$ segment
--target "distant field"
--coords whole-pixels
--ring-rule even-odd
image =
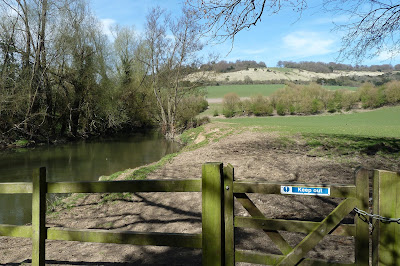
[[[279,89],[284,87],[284,84],[255,84],[253,85],[230,85],[214,86],[210,86],[206,87],[207,93],[207,98],[223,98],[225,94],[232,92],[237,93],[241,97],[251,97],[249,96],[260,94],[264,96],[268,96],[272,94]],[[331,90],[345,89],[354,91],[357,90],[357,87],[341,86],[324,86],[324,88]]]
[[[252,117],[225,119],[216,119],[213,121],[219,121],[234,124],[232,125],[251,127],[260,127],[261,130],[289,132],[290,133],[314,133],[323,134],[346,135],[372,137],[379,137],[400,138],[400,106],[388,107],[372,111],[348,114],[340,114],[320,116],[289,116],[281,117],[277,116],[271,117]]]
[[[208,86],[206,89],[208,94],[207,95],[208,98],[223,98],[225,94],[232,92],[236,93],[241,97],[250,97],[251,95],[255,95],[260,94],[264,96],[269,96],[277,90],[284,87],[284,84],[256,84],[252,85],[232,85],[212,86]]]

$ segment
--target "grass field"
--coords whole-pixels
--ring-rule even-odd
[[[369,137],[400,138],[400,106],[394,107],[387,107],[367,112],[347,114],[340,114],[317,116],[293,116],[281,117],[277,116],[271,117],[252,117],[225,119],[216,119],[214,120],[232,124],[233,126],[254,127],[260,128],[261,130],[287,132],[290,133],[311,133],[335,135],[345,135]]]
[[[208,109],[198,115],[200,116],[213,116],[215,111],[216,109],[219,115],[220,114],[222,113],[222,104],[220,103],[209,103]]]
[[[256,84],[252,85],[232,85],[210,86],[206,87],[207,95],[208,98],[223,98],[225,94],[232,92],[237,93],[241,97],[251,97],[249,96],[260,94],[264,96],[268,96],[272,94],[279,89],[284,87],[284,84]],[[354,91],[357,90],[357,87],[341,86],[324,86],[324,88],[331,90],[345,89]]]

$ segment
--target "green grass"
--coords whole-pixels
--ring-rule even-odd
[[[222,113],[222,104],[220,103],[210,103],[208,109],[198,115],[201,117],[202,116],[209,116],[213,117],[216,110],[220,116]]]
[[[227,122],[235,126],[250,127],[255,127],[269,131],[278,131],[292,133],[313,133],[322,134],[345,135],[371,137],[400,138],[400,106],[383,108],[367,112],[347,114],[340,114],[320,116],[302,116],[272,117],[252,117],[225,119],[215,119],[215,121]]]
[[[241,97],[249,97],[252,95],[260,94],[264,96],[268,96],[270,95],[279,89],[284,87],[284,84],[255,84],[253,85],[230,85],[214,86],[210,86],[206,87],[207,95],[208,98],[223,98],[225,94],[232,92],[237,93]]]
[[[126,178],[126,180],[144,180],[151,173],[159,169],[179,154],[180,153],[173,153],[165,156],[157,162],[153,164],[148,165],[141,167],[133,172],[133,173]]]
[[[109,176],[101,176],[99,177],[99,181],[112,181],[116,179],[119,175],[123,174],[126,170],[122,171],[120,171],[116,172]],[[129,170],[128,168],[127,170]]]
[[[329,154],[346,155],[357,153],[372,155],[378,154],[382,156],[389,157],[400,158],[400,141],[396,138],[368,137],[345,135],[347,136],[338,135],[310,134],[302,135],[306,140],[307,145],[312,149],[309,154],[316,155],[316,156],[320,155],[324,156]]]

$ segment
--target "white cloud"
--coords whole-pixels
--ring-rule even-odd
[[[400,58],[400,53],[396,50],[391,50],[389,49],[385,46],[379,53],[375,59],[381,62],[382,63],[388,64],[386,63],[391,63],[394,61],[398,61]]]
[[[316,25],[327,24],[334,24],[349,23],[349,21],[353,20],[353,17],[346,15],[338,15],[340,16],[332,17],[323,17],[319,18],[312,22]]]
[[[314,56],[323,55],[331,53],[335,51],[332,46],[335,42],[334,40],[324,36],[320,33],[314,32],[296,31],[298,32],[293,32],[287,35],[282,38],[283,44],[283,52],[285,55],[285,57],[294,57],[298,58]]]
[[[114,40],[114,37],[111,30],[112,26],[116,24],[116,21],[112,19],[107,18],[105,19],[100,19],[100,20],[102,27],[102,31],[110,40]]]
[[[387,61],[392,59],[393,55],[393,54],[387,51],[383,51],[381,52],[380,52],[376,59],[382,61]]]
[[[261,49],[245,49],[241,51],[243,54],[250,55],[258,55],[263,54],[268,51],[268,48],[263,48]]]

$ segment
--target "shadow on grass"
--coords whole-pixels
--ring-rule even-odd
[[[326,150],[334,150],[340,153],[345,154],[343,153],[350,154],[356,152],[363,154],[370,155],[382,154],[389,155],[400,155],[400,139],[398,138],[367,137],[360,136],[344,135],[339,135],[331,134],[327,135],[321,134],[304,134],[308,145],[312,147],[321,147]]]

